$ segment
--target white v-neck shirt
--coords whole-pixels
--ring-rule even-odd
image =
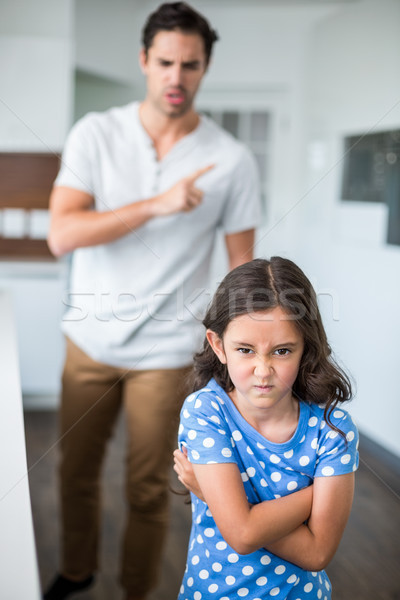
[[[108,211],[167,191],[180,179],[209,164],[216,164],[215,168],[203,176],[196,185],[205,192],[202,204],[191,212],[155,218],[123,237],[111,243],[78,249],[73,254],[69,291],[65,301],[67,310],[63,318],[62,330],[83,350],[95,360],[119,367],[140,369],[175,368],[189,364],[194,351],[198,349],[200,324],[206,306],[212,298],[208,282],[209,269],[217,228],[228,234],[252,229],[258,225],[260,216],[258,175],[254,159],[247,148],[205,116],[201,116],[198,127],[176,143],[162,160],[158,160],[151,140],[139,119],[139,103],[113,108],[103,113],[89,113],[74,126],[67,140],[62,158],[62,165],[54,185],[83,190],[94,197],[96,211]]]

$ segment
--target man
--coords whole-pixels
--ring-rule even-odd
[[[251,259],[255,227],[258,219],[258,183],[253,159],[242,145],[193,108],[194,98],[208,66],[216,35],[204,18],[183,2],[162,5],[150,16],[144,28],[140,64],[147,81],[147,93],[143,102],[112,109],[102,114],[89,114],[74,126],[64,150],[63,163],[52,193],[49,245],[56,257],[74,251],[68,307],[62,325],[68,341],[61,406],[61,463],[62,559],[61,572],[45,596],[46,600],[59,600],[91,585],[97,566],[100,503],[99,476],[106,445],[119,410],[124,407],[128,432],[127,489],[128,516],[122,554],[121,581],[127,600],[144,600],[155,585],[167,526],[170,458],[175,445],[177,420],[185,392],[183,384],[198,342],[196,332],[207,296],[207,276],[217,228],[224,230],[230,269]]]

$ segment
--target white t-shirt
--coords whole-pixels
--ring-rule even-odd
[[[90,113],[73,127],[63,152],[62,165],[55,184],[85,191],[94,197],[96,211],[107,211],[165,192],[180,179],[209,164],[216,164],[215,168],[203,176],[196,185],[204,191],[203,203],[193,211],[155,218],[123,237],[111,243],[78,249],[73,254],[70,285],[62,327],[64,332],[93,359],[112,365],[131,369],[175,368],[189,364],[198,346],[198,332],[204,309],[211,299],[208,283],[208,273],[217,227],[227,234],[248,230],[258,225],[259,219],[259,199],[258,178],[254,159],[246,148],[204,115],[195,130],[177,142],[162,160],[158,160],[151,140],[141,124],[138,112],[139,102],[102,113]]]

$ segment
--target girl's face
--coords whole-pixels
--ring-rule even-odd
[[[297,405],[292,396],[292,387],[297,377],[304,348],[303,336],[288,315],[279,307],[269,310],[240,315],[230,322],[221,339],[215,332],[207,330],[207,339],[221,362],[227,365],[229,374],[235,388],[231,395],[233,401],[243,416],[261,418],[273,415],[277,417],[285,415]]]

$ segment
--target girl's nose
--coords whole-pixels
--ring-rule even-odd
[[[257,362],[254,373],[258,377],[263,379],[268,377],[270,376],[272,372],[272,368],[269,362],[261,358],[257,361]]]

